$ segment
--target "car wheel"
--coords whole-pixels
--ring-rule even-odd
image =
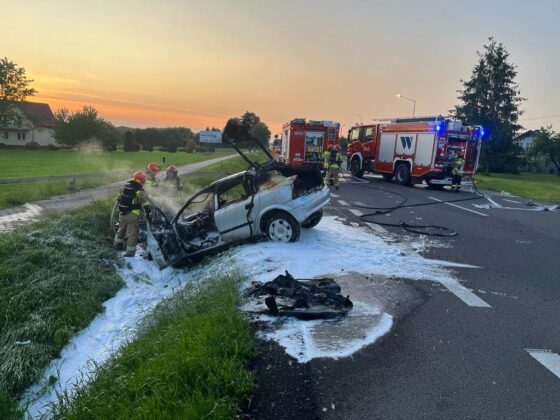
[[[275,211],[267,215],[264,224],[264,232],[268,239],[272,241],[285,242],[294,242],[299,239],[301,231],[300,225],[294,217],[287,213],[279,211]]]
[[[311,228],[315,227],[321,220],[323,215],[323,213],[322,209],[309,216],[301,225],[301,227],[310,229]]]
[[[352,175],[358,178],[362,178],[364,173],[360,166],[360,162],[359,159],[353,159],[350,166],[350,171]]]
[[[411,185],[411,181],[409,165],[405,163],[401,163],[396,167],[395,172],[395,180],[397,184],[402,185],[410,186]]]

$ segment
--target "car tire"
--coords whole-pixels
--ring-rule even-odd
[[[385,181],[390,181],[394,178],[394,174],[391,174],[383,173],[382,176]]]
[[[364,171],[361,168],[359,159],[356,158],[351,161],[350,168],[350,170],[351,174],[357,178],[363,178]]]
[[[401,163],[399,164],[398,164],[395,170],[395,182],[400,185],[410,186],[411,185],[411,181],[410,170],[409,165],[406,163]]]
[[[301,227],[308,229],[310,229],[314,227],[321,221],[323,214],[323,213],[322,209],[309,216],[301,225]]]
[[[271,241],[284,242],[295,242],[299,239],[301,232],[301,227],[298,221],[294,217],[287,213],[282,211],[273,211],[264,217],[263,227],[264,227],[263,231],[266,237]]]

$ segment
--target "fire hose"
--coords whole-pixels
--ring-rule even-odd
[[[354,176],[349,172],[341,168],[342,176],[345,178],[349,176],[357,180],[348,182],[359,187],[369,189],[381,191],[401,198],[401,201],[396,205],[388,207],[376,207],[360,205],[355,205],[355,207],[367,210],[376,210],[362,215],[358,218],[367,223],[371,223],[385,227],[397,227],[411,233],[433,236],[449,237],[458,235],[457,231],[448,227],[436,225],[420,224],[410,224],[403,221],[396,223],[382,222],[374,219],[377,217],[386,215],[400,209],[460,202],[471,201],[486,198],[476,187],[475,183],[474,176],[470,176],[471,182],[476,196],[467,198],[411,204],[407,204],[409,198],[402,194],[397,192],[384,190],[384,188],[372,186],[370,181],[363,180]]]

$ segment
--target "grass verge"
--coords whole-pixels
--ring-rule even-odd
[[[113,264],[117,254],[111,248],[107,233],[111,202],[98,202],[86,207],[7,233],[0,234],[0,338],[0,418],[5,419],[17,416],[17,401],[24,389],[36,381],[43,370],[52,359],[56,357],[73,334],[87,326],[96,315],[103,310],[102,303],[116,293],[123,283],[121,278],[117,275]]]
[[[491,190],[500,192],[505,191],[511,194],[552,203],[560,203],[560,177],[548,174],[522,173],[517,175],[507,174],[492,174],[488,176],[481,174],[476,174],[477,188],[482,189]]]
[[[164,168],[168,165],[183,165],[230,155],[236,153],[232,148],[218,149],[213,153],[171,153],[155,151],[126,152],[122,151],[108,152],[89,152],[74,150],[61,150],[57,151],[43,150],[27,150],[3,149],[0,153],[0,178],[18,178],[44,176],[57,176],[90,173],[104,173],[116,171],[120,172],[124,171],[128,172],[145,168],[148,162],[159,162]],[[165,164],[162,162],[165,156]]]
[[[22,183],[12,184],[0,184],[0,209],[12,207],[24,204],[30,202],[45,199],[57,195],[71,193],[69,181],[49,181],[45,182]],[[100,177],[80,179],[76,179],[76,191],[99,186],[123,179],[123,176],[117,176],[113,177]]]
[[[254,355],[253,335],[246,321],[238,308],[240,297],[238,289],[241,278],[237,276],[227,276],[206,282],[201,286],[195,285],[180,292],[169,300],[159,305],[141,330],[137,338],[124,347],[106,364],[98,370],[96,378],[71,400],[61,395],[59,405],[55,410],[54,418],[73,419],[125,418],[141,419],[152,418],[174,418],[189,419],[212,418],[234,418],[241,403],[249,398],[253,387],[253,375],[246,367],[247,360]]]

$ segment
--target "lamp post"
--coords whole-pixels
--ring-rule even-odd
[[[399,94],[395,95],[399,98],[400,98],[413,102],[413,119],[415,116],[415,112],[416,100],[414,99],[409,98],[401,95],[402,94]]]

